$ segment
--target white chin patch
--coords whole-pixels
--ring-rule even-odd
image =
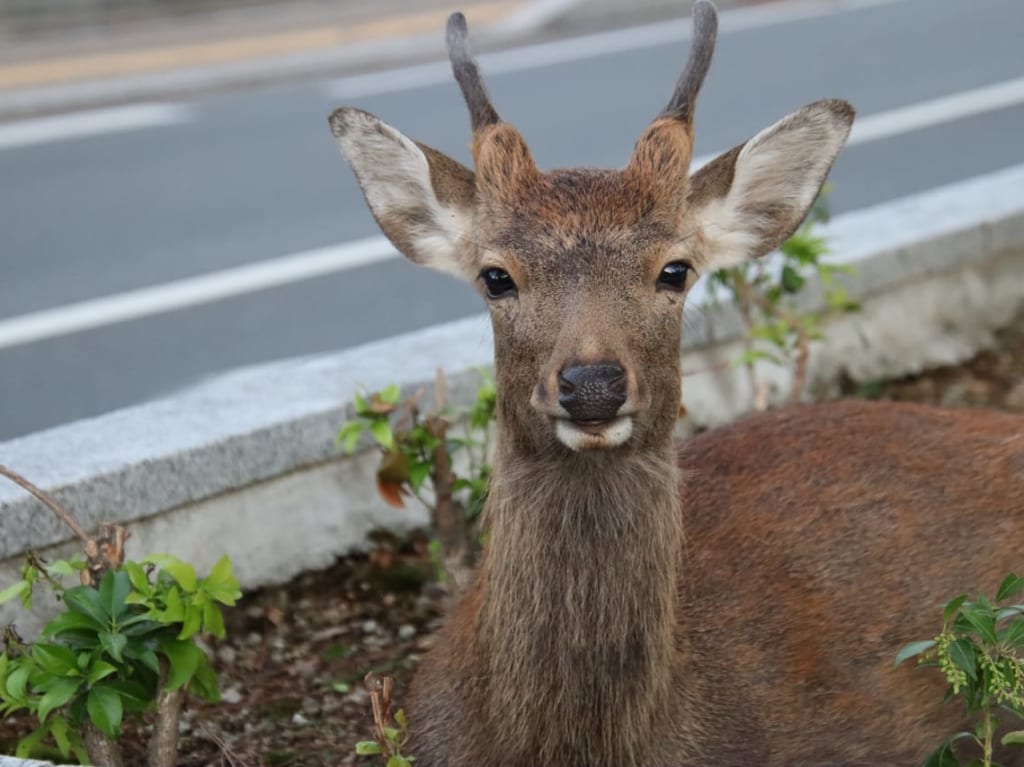
[[[594,449],[605,449],[617,447],[623,444],[630,438],[633,428],[632,418],[628,416],[619,416],[598,429],[591,427],[585,429],[566,419],[557,419],[555,424],[556,436],[567,447],[575,451]]]

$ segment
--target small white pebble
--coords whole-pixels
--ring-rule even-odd
[[[224,703],[231,704],[236,704],[241,702],[242,698],[241,692],[238,686],[231,686],[222,693],[221,698]]]
[[[377,633],[379,630],[379,625],[377,621],[372,619],[365,621],[362,625],[362,631],[366,634]]]
[[[417,632],[416,628],[410,624],[405,624],[400,627],[398,631],[399,640],[408,640],[413,638]]]
[[[291,721],[293,725],[300,726],[304,726],[310,724],[310,720],[306,717],[300,712],[296,712],[292,717]]]

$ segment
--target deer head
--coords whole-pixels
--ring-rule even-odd
[[[448,18],[447,40],[451,64],[471,116],[474,172],[440,152],[413,141],[380,119],[354,108],[341,108],[330,116],[331,129],[360,184],[373,215],[392,244],[412,261],[470,281],[484,295],[493,323],[500,421],[504,438],[529,451],[613,449],[626,450],[665,445],[669,440],[679,407],[681,314],[686,293],[700,275],[768,254],[797,228],[817,195],[850,130],[855,112],[844,100],[821,100],[794,112],[690,175],[696,98],[709,67],[717,34],[717,15],[710,0],[697,0],[693,8],[694,36],[689,58],[667,106],[641,135],[628,165],[622,170],[539,170],[520,132],[497,116],[468,48],[466,20],[459,12]]]

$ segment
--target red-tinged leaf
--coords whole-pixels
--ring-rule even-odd
[[[384,482],[378,478],[377,483],[378,493],[387,504],[396,508],[406,508],[402,495],[407,494],[402,483]]]

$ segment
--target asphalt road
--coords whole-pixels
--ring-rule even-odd
[[[0,124],[0,331],[29,314],[374,236],[377,230],[327,128],[326,116],[336,105],[353,103],[386,119],[408,134],[467,161],[468,120],[454,84],[427,66],[380,78],[305,83],[212,96],[178,106],[176,116],[109,131],[85,129],[66,139],[33,137],[33,125],[6,141]],[[793,109],[821,97],[849,98],[871,131],[843,153],[834,172],[833,212],[849,211],[1024,161],[1024,90],[1012,84],[1024,77],[1024,4],[1019,0],[891,0],[849,11],[723,33],[698,109],[698,155],[725,150]],[[152,398],[229,368],[283,357],[331,351],[482,311],[473,290],[395,259],[378,261],[211,302],[86,329],[56,322],[40,341],[0,343],[0,440]],[[687,49],[661,26],[634,38],[601,38],[590,44],[566,43],[547,65],[528,65],[530,55],[549,55],[553,47],[498,57],[487,80],[499,112],[523,131],[541,166],[622,166],[637,135],[667,99]],[[1009,83],[1009,96],[987,100],[981,88]],[[904,108],[924,103],[933,107],[908,113]],[[982,96],[940,101],[963,92]],[[607,54],[591,50],[607,43]]]

